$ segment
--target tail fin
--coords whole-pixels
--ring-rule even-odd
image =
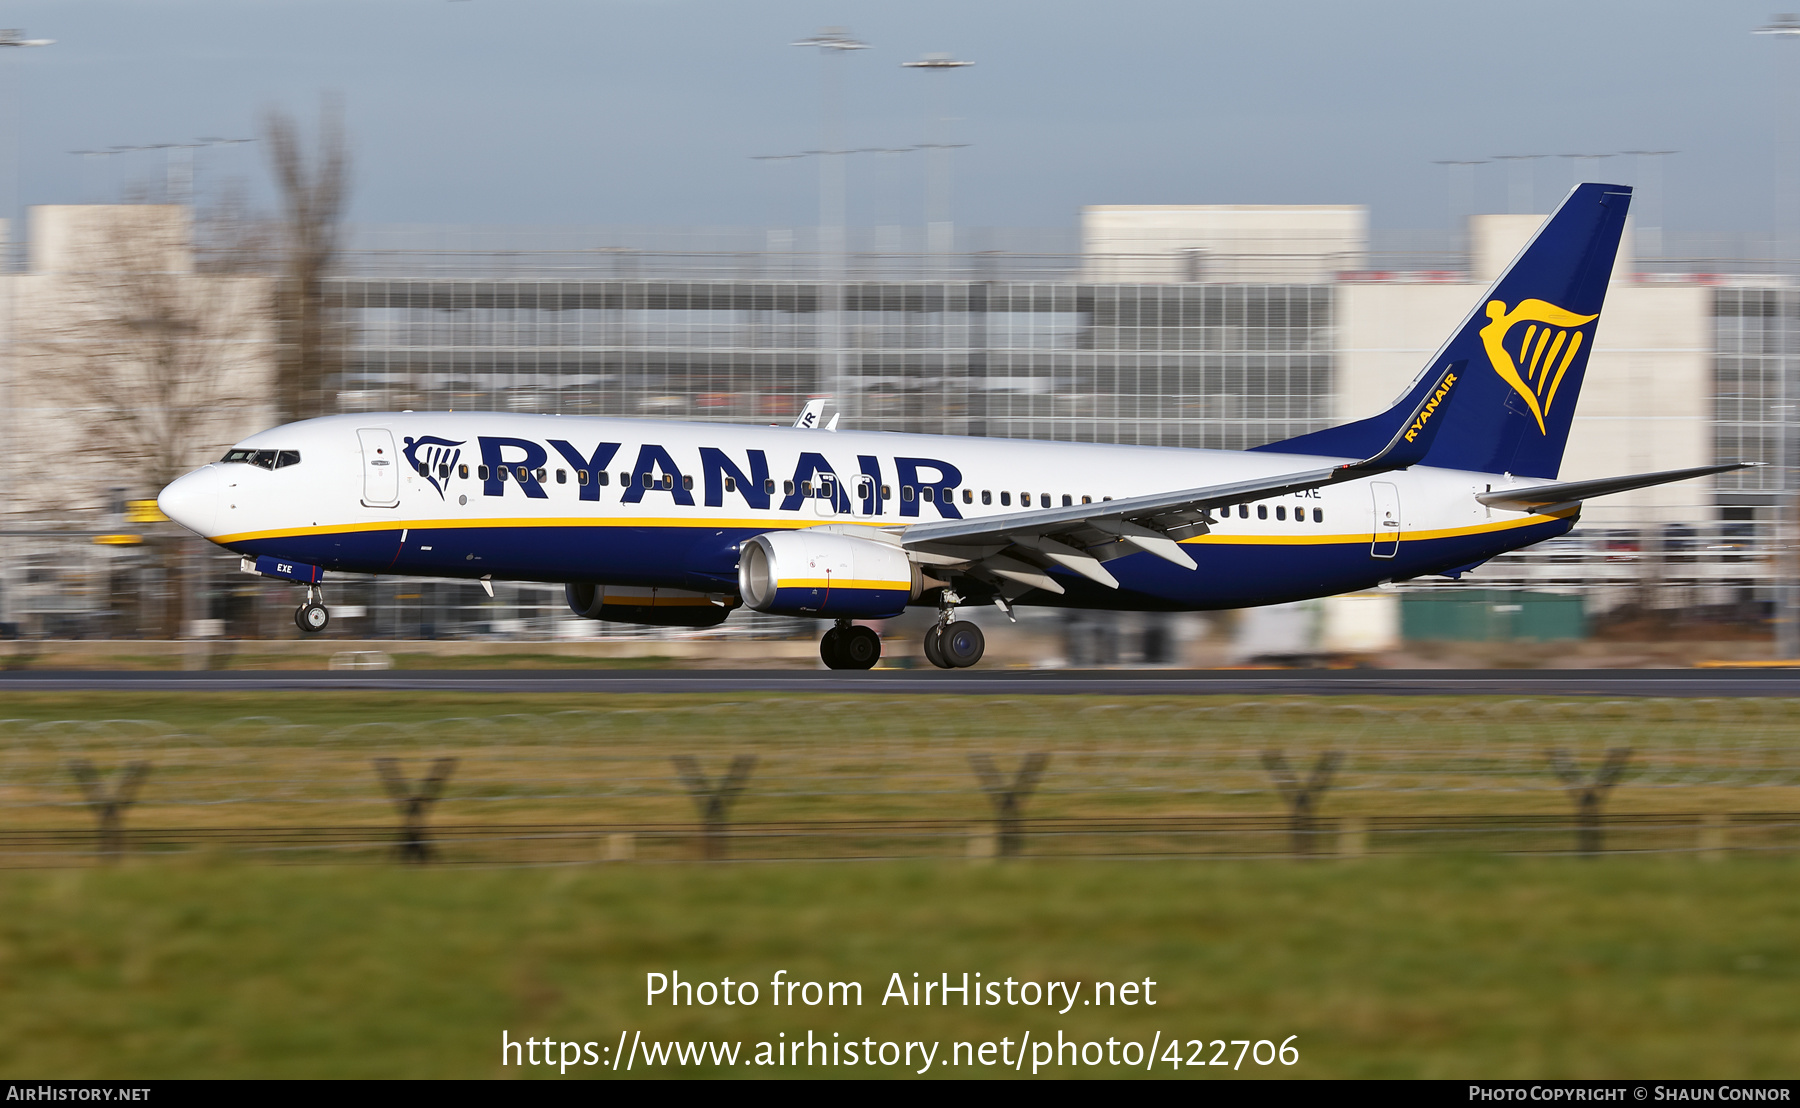
[[[1631,197],[1630,187],[1588,183],[1574,189],[1390,410],[1378,416],[1255,448],[1263,451],[1359,458],[1369,457],[1393,439],[1451,362],[1467,361],[1459,396],[1421,465],[1553,479],[1557,477]]]

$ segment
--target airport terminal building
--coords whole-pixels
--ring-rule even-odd
[[[1391,404],[1541,221],[1542,216],[1475,216],[1466,236],[1371,236],[1360,206],[1182,206],[1087,208],[1078,236],[974,231],[959,254],[910,249],[898,230],[853,237],[845,254],[824,256],[800,233],[362,231],[325,289],[341,352],[324,407],[341,411],[472,409],[786,424],[810,396],[829,396],[845,425],[863,429],[1239,449],[1369,415]],[[1774,597],[1777,542],[1790,520],[1800,298],[1765,260],[1649,256],[1622,251],[1561,476],[1576,479],[1745,459],[1772,463],[1764,469],[1626,494],[1589,505],[1576,535],[1496,561],[1462,582],[1402,582],[1404,590],[1511,589],[1584,593],[1590,615],[1629,605],[1747,614]],[[7,621],[32,634],[135,634],[113,601],[143,548],[92,541],[129,530],[122,504],[149,494],[101,467],[70,477],[16,460],[9,559],[0,588]],[[559,592],[534,584],[489,599],[472,585],[386,581],[345,584],[340,632],[354,637],[645,633],[566,617]],[[99,209],[33,209],[31,271],[0,277],[16,286],[10,389],[79,368],[38,336],[71,293],[55,281]],[[205,453],[272,421],[274,355],[270,328],[248,317],[235,324],[226,413]],[[273,631],[256,581],[216,572],[195,611],[226,635]],[[786,626],[742,612],[727,623],[766,633]],[[60,413],[40,398],[29,417],[53,426]]]

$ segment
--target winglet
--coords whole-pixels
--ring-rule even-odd
[[[808,401],[792,426],[796,429],[817,429],[826,403],[826,398],[815,398]]]
[[[1381,451],[1366,459],[1338,467],[1336,480],[1346,480],[1365,475],[1404,468],[1420,462],[1425,458],[1445,421],[1443,417],[1466,369],[1466,361],[1458,361],[1446,366],[1431,389],[1426,391],[1410,417]]]

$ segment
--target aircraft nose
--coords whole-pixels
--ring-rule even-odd
[[[210,537],[214,530],[219,496],[218,482],[211,466],[181,476],[161,491],[157,499],[158,508],[168,517],[185,528],[203,537]]]

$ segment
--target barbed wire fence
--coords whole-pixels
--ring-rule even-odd
[[[1800,699],[1505,700],[1404,706],[1296,699],[1204,704],[914,697],[888,701],[749,701],[315,725],[261,715],[183,726],[155,719],[0,720],[0,866],[65,865],[77,860],[225,852],[285,861],[376,861],[503,864],[640,860],[999,856],[1324,856],[1455,850],[1538,852],[1790,850],[1800,846]]]

